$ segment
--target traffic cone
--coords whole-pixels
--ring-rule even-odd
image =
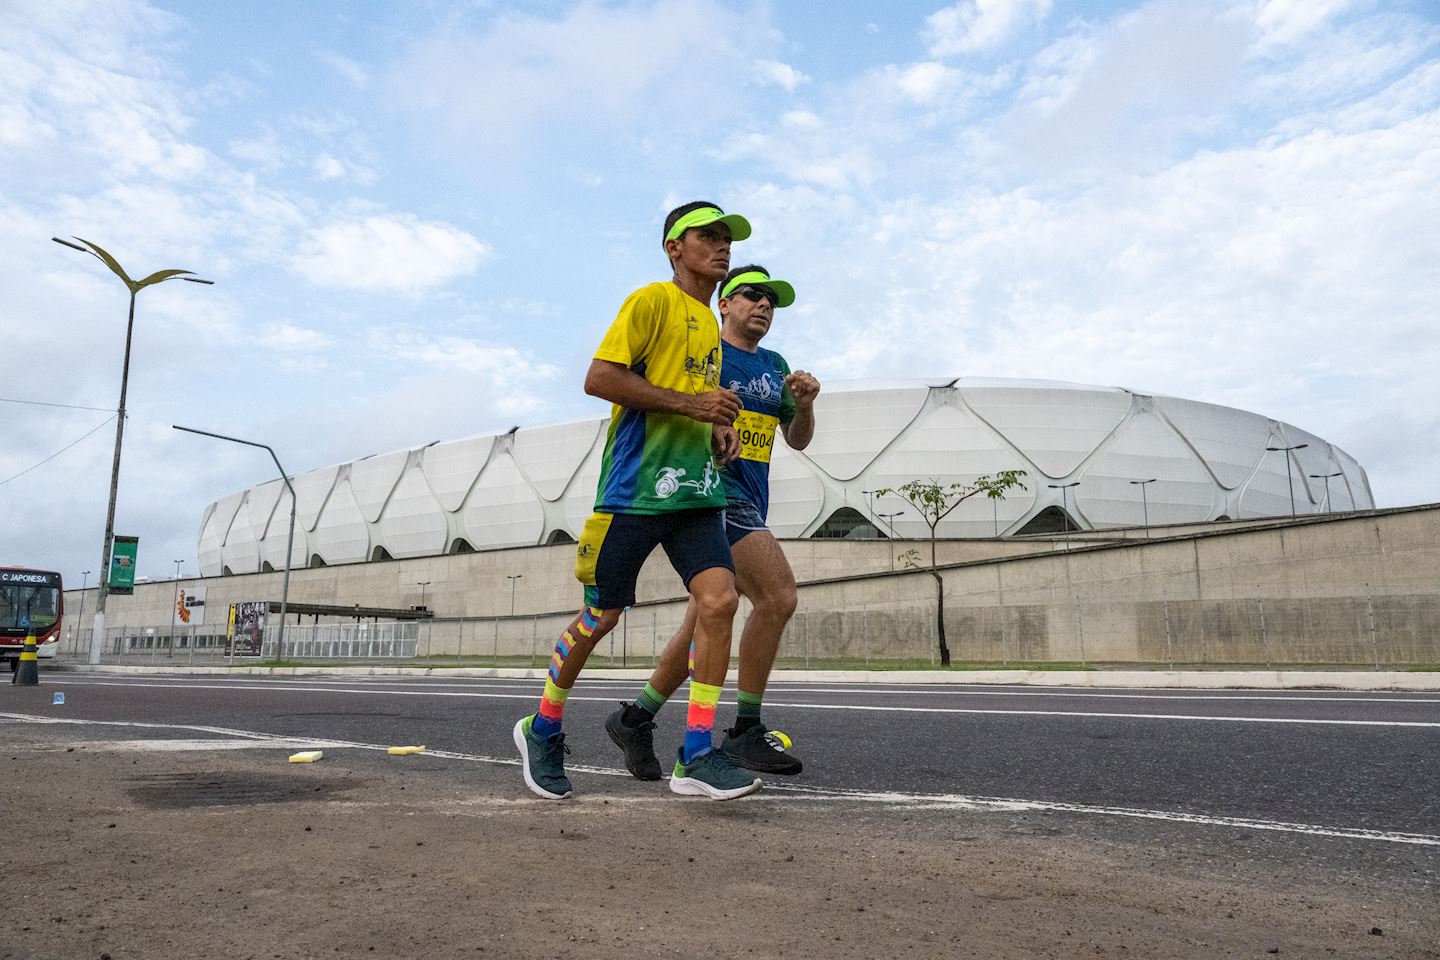
[[[11,681],[18,685],[39,685],[37,647],[34,635],[31,631],[26,637],[24,646],[19,658],[18,668]]]

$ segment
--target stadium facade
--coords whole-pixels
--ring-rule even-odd
[[[962,505],[938,525],[940,537],[992,537],[1091,529],[1289,515],[1374,508],[1364,468],[1334,444],[1286,423],[1235,408],[1124,389],[1057,382],[966,377],[948,381],[900,380],[827,383],[816,405],[817,429],[809,448],[796,453],[777,440],[772,463],[771,527],[778,537],[927,537],[930,531],[915,511],[894,496],[877,497],[871,492],[920,478],[963,482],[1004,469],[1025,469],[1027,488],[995,503],[980,496]],[[608,420],[602,417],[445,442],[379,455],[296,475],[297,519],[292,567],[313,567],[573,541],[592,508]],[[279,479],[225,496],[203,512],[198,552],[202,577],[283,569],[290,501]]]

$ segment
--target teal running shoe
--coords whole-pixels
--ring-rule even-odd
[[[670,781],[670,790],[677,795],[706,796],[713,800],[730,800],[758,791],[763,785],[762,780],[741,769],[722,751],[712,750],[696,758],[686,765],[682,760],[684,748],[678,748],[677,759]]]
[[[514,725],[513,738],[522,759],[522,771],[526,785],[535,794],[545,799],[560,800],[572,796],[572,786],[564,771],[564,757],[569,751],[564,744],[564,733],[558,733],[544,740],[532,732],[534,714],[523,718]]]

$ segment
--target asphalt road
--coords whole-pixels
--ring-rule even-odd
[[[1413,851],[1429,858],[1440,854],[1440,698],[1427,694],[1000,688],[994,686],[795,683],[781,679],[766,694],[766,721],[790,734],[807,768],[799,778],[769,778],[767,790],[821,795],[893,810],[907,805],[939,817],[947,810],[1044,810],[1101,830],[1209,830],[1219,842],[1260,835],[1289,838],[1323,855],[1339,840]],[[440,678],[241,678],[48,674],[37,691],[6,687],[0,698],[0,733],[25,716],[81,722],[66,731],[78,740],[246,739],[248,735],[371,747],[424,743],[454,775],[492,786],[511,781],[517,798],[528,797],[515,764],[510,726],[533,708],[541,685],[531,680]],[[582,679],[567,707],[566,727],[576,791],[653,791],[664,787],[630,781],[601,726],[606,713],[637,690],[640,682]],[[664,765],[681,738],[684,689],[660,717],[656,746]],[[733,717],[733,700],[722,700],[722,723]],[[64,706],[50,703],[56,691],[66,693]]]

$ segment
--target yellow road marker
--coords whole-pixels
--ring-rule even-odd
[[[290,755],[288,759],[290,763],[308,763],[320,760],[323,756],[323,751],[319,750],[313,750],[309,751],[303,751]]]
[[[423,744],[416,746],[395,746],[388,748],[388,754],[398,756],[415,754],[424,752],[426,748]]]

